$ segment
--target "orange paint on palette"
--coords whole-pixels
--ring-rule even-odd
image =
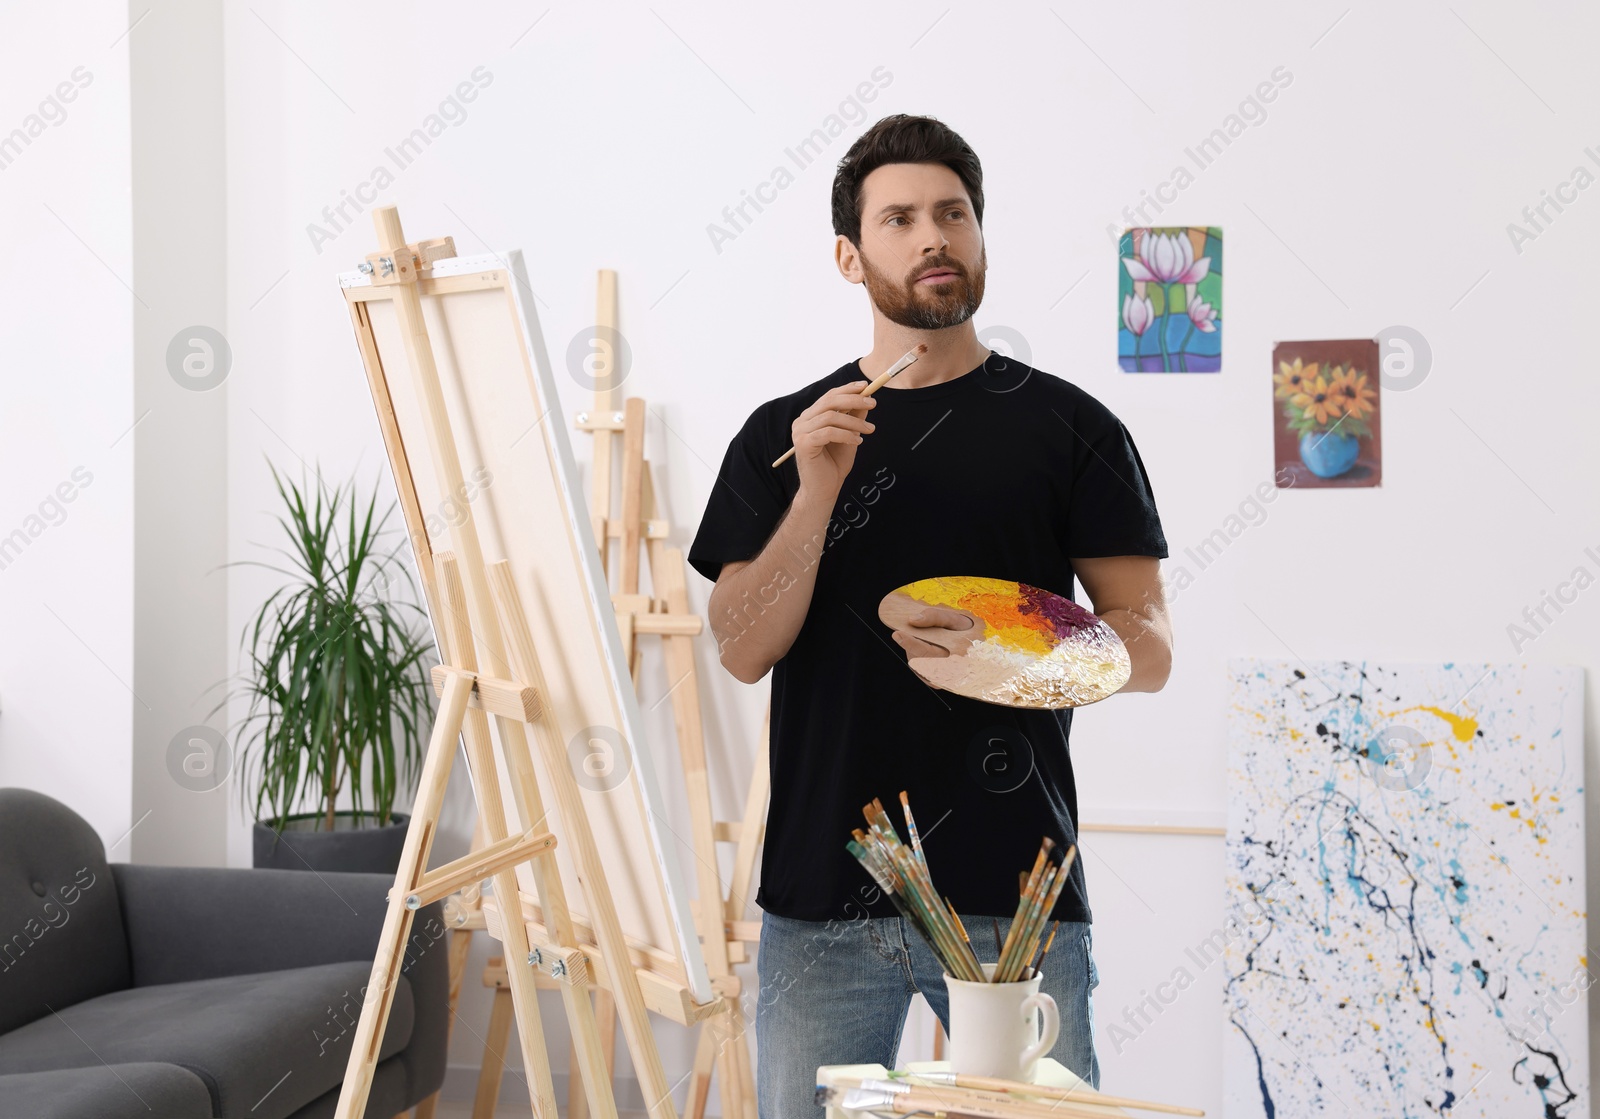
[[[1094,615],[1068,600],[1036,587],[1008,580],[954,576],[920,580],[900,588],[901,592],[923,602],[968,611],[985,623],[985,639],[998,639],[1002,644],[1020,651],[1046,656],[1076,630],[1087,628],[1099,621]]]

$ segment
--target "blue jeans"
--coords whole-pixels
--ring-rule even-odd
[[[758,958],[759,992],[756,1012],[757,1082],[760,1119],[821,1119],[824,1110],[814,1103],[817,1068],[824,1065],[878,1063],[893,1069],[912,996],[920,991],[948,1031],[948,1003],[942,968],[927,943],[899,917],[807,922],[767,914],[763,916]],[[1094,1047],[1091,992],[1098,983],[1089,924],[1062,922],[1051,950],[1041,966],[1042,988],[1058,1002],[1062,1029],[1051,1056],[1098,1088],[1099,1070]],[[992,918],[961,916],[982,962],[995,960]],[[1000,935],[1006,936],[1012,919],[1000,918]]]

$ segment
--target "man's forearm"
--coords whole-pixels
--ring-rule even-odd
[[[805,621],[814,588],[817,569],[826,541],[833,502],[810,497],[802,491],[795,497],[761,554],[740,566],[726,565],[708,603],[712,631],[718,641],[721,662],[736,679],[754,684],[787,652]]]
[[[1172,661],[1170,628],[1163,611],[1158,614],[1123,608],[1108,610],[1100,616],[1122,639],[1130,657],[1131,667],[1130,679],[1120,690],[1124,692],[1153,692],[1161,690],[1170,675]]]

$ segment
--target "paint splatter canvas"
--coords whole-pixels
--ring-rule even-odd
[[[892,590],[879,604],[879,619],[899,633],[912,636],[923,654],[908,650],[908,666],[930,685],[997,705],[1030,708],[1066,708],[1097,702],[1119,690],[1131,676],[1131,662],[1121,639],[1107,623],[1071,600],[1046,590],[1014,581],[954,575],[920,580]]]
[[[1273,384],[1275,475],[1279,488],[1377,487],[1382,481],[1382,456],[1379,363],[1379,344],[1376,339],[1277,342],[1273,352]]]
[[[1211,945],[1225,964],[1225,1112],[1229,1117],[1334,1115],[1575,1118],[1589,1115],[1583,799],[1582,672],[1557,667],[1245,661],[1230,663],[1226,930]]]
[[[1223,317],[1222,290],[1222,230],[1218,227],[1155,227],[1127,229],[1119,239],[1118,296],[1120,323],[1118,340],[1120,367],[1127,372],[1220,372]]]

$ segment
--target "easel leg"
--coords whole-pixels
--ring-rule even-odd
[[[765,833],[765,820],[770,791],[769,746],[771,707],[770,700],[763,719],[754,770],[748,790],[733,873],[725,912],[729,920],[741,919],[747,907],[757,854]],[[741,1010],[739,1035],[736,1042],[740,1073],[744,1083],[744,1119],[757,1119],[758,1105],[754,1066],[747,1034],[749,1026]]]
[[[714,1019],[706,1019],[700,1027],[686,1105],[685,1119],[704,1119],[718,1046]]]
[[[725,1105],[724,1113],[747,1119],[756,1119],[756,1096],[747,1033],[747,1024],[737,998],[730,998],[727,1018],[729,1037],[723,1047],[720,1068],[724,1076],[730,1077],[733,1098]]]
[[[615,1001],[609,992],[595,987],[593,1003],[599,1042],[608,1079],[613,1078],[615,1067],[616,1011]],[[576,1073],[580,1066],[581,1057],[575,1042],[571,1054],[571,1067],[574,1071],[569,1087],[568,1111],[566,1119],[588,1119],[589,1113],[588,1101],[582,1080]]]
[[[447,1026],[447,1047],[452,1034],[459,1003],[460,993],[472,940],[471,930],[452,929],[449,950],[449,995],[448,999],[449,1019]],[[440,1093],[436,1092],[417,1105],[412,1119],[434,1119]]]
[[[495,990],[473,1110],[471,1119],[494,1119],[497,1102],[503,1075],[505,1054],[513,1019],[514,1005],[509,989],[496,986]]]
[[[736,999],[728,998],[721,1014],[706,1021],[701,1028],[690,1084],[690,1093],[686,1119],[703,1119],[713,1072],[718,1083],[723,1115],[738,1119],[753,1118],[755,1110],[754,1086],[751,1081],[748,1044],[745,1036],[743,1017]]]
[[[610,992],[596,989],[595,997],[597,1028],[600,1034],[602,1052],[608,1076],[614,1075],[615,1067],[617,1018],[616,1002]]]
[[[470,677],[453,673],[447,682],[430,739],[395,884],[389,894],[385,919],[343,1082],[335,1119],[363,1119],[378,1055],[404,958],[413,912],[405,907],[405,899],[424,874],[471,688]]]

